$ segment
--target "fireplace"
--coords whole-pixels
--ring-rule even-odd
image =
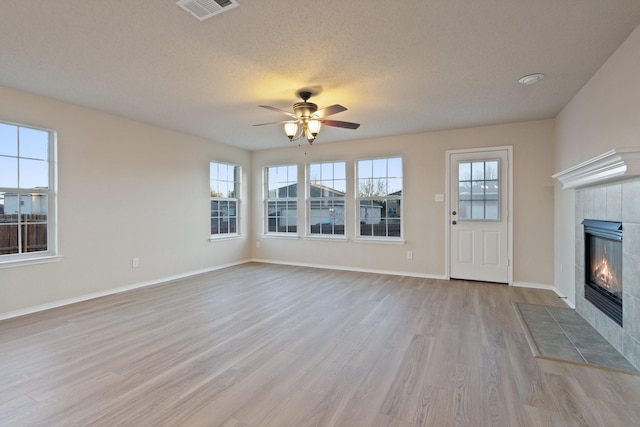
[[[622,280],[622,223],[618,222],[585,219],[582,223],[584,227],[585,239],[585,298],[606,315],[621,326],[623,321]]]
[[[575,247],[575,268],[564,270],[562,262],[558,266],[559,277],[574,278],[575,301],[568,300],[574,303],[577,312],[638,369],[640,369],[640,296],[640,186],[640,145],[632,148],[614,149],[579,164],[570,167],[554,175],[561,183],[563,189],[575,189],[575,193],[567,192],[565,198],[574,200],[574,242],[563,242]],[[584,219],[604,220],[606,238],[617,242],[606,248],[608,258],[617,257],[613,262],[617,267],[606,265],[608,269],[615,270],[620,288],[613,290],[592,291],[593,287],[586,284],[592,282],[591,255],[605,250],[599,244],[591,242],[584,227],[591,224]],[[608,315],[594,305],[610,307]],[[610,314],[614,314],[620,321],[612,321]],[[614,252],[621,253],[622,261]],[[563,227],[562,232],[571,232]],[[594,299],[601,302],[592,303]],[[613,221],[620,221],[609,225]]]

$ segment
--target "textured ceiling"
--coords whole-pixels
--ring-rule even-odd
[[[291,111],[297,89],[313,86],[323,89],[312,101],[322,107],[340,102],[350,110],[330,118],[361,123],[358,131],[323,127],[316,143],[404,134],[554,117],[640,23],[640,0],[445,0],[361,1],[239,0],[240,6],[200,23],[169,0],[1,0],[0,5],[0,84],[79,104],[251,150],[290,146],[279,125],[255,127],[251,124],[287,119],[283,114],[256,107],[261,103]],[[534,86],[518,85],[518,77],[534,72],[546,73],[546,79]]]

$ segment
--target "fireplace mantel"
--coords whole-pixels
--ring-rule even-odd
[[[636,177],[640,177],[640,147],[631,147],[627,148],[617,148],[553,175],[552,178],[557,179],[562,183],[564,189],[578,188],[625,179]]]

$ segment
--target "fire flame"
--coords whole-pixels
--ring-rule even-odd
[[[609,266],[608,261],[605,254],[600,263],[595,265],[595,268],[593,272],[593,276],[600,286],[610,291],[612,290],[619,290],[618,280],[615,274],[611,270]]]

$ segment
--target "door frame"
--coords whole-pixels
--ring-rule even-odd
[[[452,150],[446,150],[445,181],[445,204],[444,208],[445,230],[446,237],[445,242],[445,276],[446,280],[450,280],[451,252],[450,254],[451,240],[451,220],[450,216],[451,188],[451,156],[457,154],[481,153],[485,152],[507,150],[507,193],[507,237],[508,277],[508,285],[513,286],[513,182],[513,146],[497,146],[495,147],[486,147]]]

